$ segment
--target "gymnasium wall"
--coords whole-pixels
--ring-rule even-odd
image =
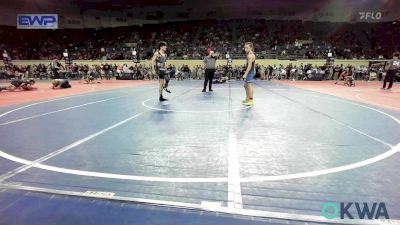
[[[8,1],[0,1],[1,25],[15,26],[17,14],[26,13],[42,13],[59,14],[59,28],[92,28],[126,26],[190,20],[221,19],[254,18],[270,20],[291,20],[314,21],[343,22],[368,22],[395,21],[399,20],[400,1],[396,0],[308,0],[306,5],[304,1],[278,1],[254,0],[249,2],[237,0],[201,1],[179,0],[179,4],[158,6],[149,4],[138,8],[135,4],[117,4],[105,3],[96,5],[96,1],[41,1],[19,0],[12,4]],[[148,16],[155,17],[151,20]],[[147,1],[139,1],[145,4]]]

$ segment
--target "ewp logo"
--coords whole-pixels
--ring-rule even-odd
[[[380,217],[385,217],[385,219],[389,219],[389,215],[386,208],[385,203],[373,203],[371,208],[366,202],[361,204],[356,202],[343,203],[339,203],[340,209],[337,203],[329,202],[324,204],[322,210],[322,214],[325,218],[330,219],[334,219],[340,216],[340,219],[345,219],[346,216],[349,219],[354,219],[354,215],[349,212],[350,208],[354,205],[356,209],[359,219],[380,219]]]
[[[19,14],[17,17],[17,28],[20,29],[57,29],[58,27],[58,15],[56,14]]]

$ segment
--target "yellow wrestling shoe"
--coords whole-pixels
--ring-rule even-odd
[[[253,106],[253,101],[251,100],[244,102],[243,105],[248,106]]]

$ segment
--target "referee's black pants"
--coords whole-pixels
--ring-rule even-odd
[[[53,74],[53,79],[60,79],[61,78],[59,73],[58,69],[54,69],[52,70]]]
[[[212,82],[214,77],[215,69],[206,69],[205,72],[205,77],[204,86],[203,90],[206,90],[207,84],[209,81],[209,90],[213,89],[212,88]]]
[[[388,88],[389,90],[392,86],[394,81],[395,70],[388,70],[386,75],[384,79],[383,88],[386,88],[386,83],[389,82]]]

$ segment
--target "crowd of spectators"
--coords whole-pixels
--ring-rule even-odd
[[[260,19],[252,20],[221,20],[187,21],[162,24],[153,24],[138,26],[92,29],[25,30],[19,30],[14,27],[0,26],[0,50],[7,50],[13,60],[34,59],[38,60],[60,58],[66,48],[73,58],[77,60],[82,59],[110,59],[114,60],[133,59],[132,50],[136,49],[141,59],[150,59],[158,42],[162,40],[167,42],[169,46],[168,51],[169,58],[182,59],[198,59],[203,57],[207,48],[212,47],[224,56],[228,51],[233,58],[244,58],[243,45],[244,41],[253,41],[257,58],[325,58],[327,50],[331,49],[337,59],[377,59],[390,58],[392,52],[400,49],[400,27],[398,22],[360,23],[307,22],[301,21],[268,21]]]
[[[107,79],[154,80],[159,79],[152,72],[150,66],[139,64],[128,66],[126,63],[122,64],[76,64],[61,66],[60,70],[55,74],[51,63],[47,65],[43,64],[2,66],[0,66],[0,79],[11,79],[15,78],[22,79],[48,79],[61,78],[81,80],[79,79],[87,79],[90,75],[95,79]],[[370,66],[359,66],[355,67],[350,65],[320,66],[309,64],[301,64],[297,65],[289,64],[285,66],[281,64],[269,65],[256,65],[256,78],[266,80],[274,79],[283,80],[336,80],[344,71],[356,80],[381,80],[384,76],[384,63],[371,64]],[[187,79],[195,79],[197,80],[204,79],[204,68],[199,65],[191,67],[187,65],[183,65],[179,67],[170,64],[167,68],[172,79],[182,80]],[[246,69],[245,65],[229,67],[220,65],[216,67],[215,80],[224,77],[231,79],[241,80]]]

